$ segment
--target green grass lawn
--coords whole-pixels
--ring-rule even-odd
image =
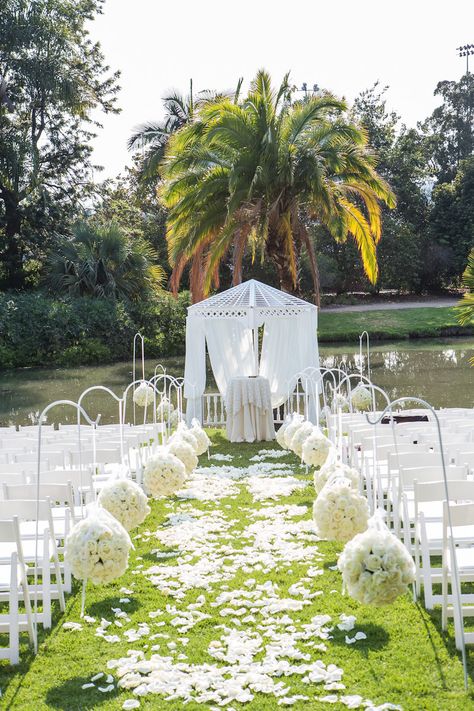
[[[160,654],[176,655],[186,652],[187,663],[202,664],[216,661],[208,654],[209,643],[220,639],[223,623],[232,628],[231,619],[221,617],[222,606],[211,606],[225,586],[215,583],[209,590],[190,588],[180,602],[160,592],[143,573],[152,565],[167,566],[167,559],[157,559],[156,550],[165,550],[152,534],[136,540],[128,571],[120,580],[103,588],[88,586],[86,613],[98,619],[95,625],[83,624],[83,631],[66,631],[62,626],[65,621],[80,621],[80,587],[76,585],[74,594],[68,598],[66,616],[56,614],[52,631],[41,636],[39,653],[35,658],[23,648],[22,663],[15,669],[0,661],[1,709],[55,709],[121,709],[124,701],[133,698],[133,692],[115,688],[103,694],[95,688],[81,689],[98,672],[108,673],[107,661],[126,655],[129,649],[140,650],[149,658],[153,642],[146,636],[129,643],[123,636],[125,631],[145,622],[156,632],[169,634],[169,638],[161,642]],[[474,653],[469,651],[470,687],[468,695],[464,692],[461,660],[454,647],[452,626],[446,636],[441,630],[439,609],[430,615],[407,595],[388,608],[364,607],[341,594],[341,575],[333,568],[341,547],[325,542],[315,542],[323,559],[294,564],[283,563],[269,573],[257,568],[247,572],[244,567],[225,583],[230,591],[270,580],[277,584],[279,597],[291,597],[288,588],[306,575],[312,565],[324,571],[304,584],[314,591],[323,591],[301,610],[290,614],[294,628],[298,631],[316,615],[329,614],[336,625],[342,613],[355,615],[357,619],[354,631],[363,631],[367,638],[352,645],[345,644],[345,633],[336,629],[327,643],[327,651],[319,651],[301,641],[296,645],[316,660],[342,667],[345,691],[325,691],[319,683],[303,683],[300,674],[281,678],[294,694],[302,694],[310,698],[292,705],[295,710],[333,708],[337,711],[348,708],[340,703],[330,704],[318,702],[318,698],[333,693],[350,695],[359,694],[377,704],[388,702],[401,705],[405,711],[454,711],[474,708],[472,676],[474,669]],[[216,538],[216,547],[228,546],[215,560],[216,568],[225,570],[226,561],[250,544],[243,533],[256,511],[266,505],[295,504],[306,506],[306,512],[294,521],[310,519],[314,493],[311,476],[303,474],[294,456],[289,454],[276,462],[290,463],[298,479],[309,482],[305,489],[271,502],[255,502],[242,479],[237,484],[240,493],[214,502],[175,500],[152,502],[152,512],[139,532],[162,530],[166,516],[182,512],[203,512],[222,517],[229,526],[225,534]],[[176,613],[166,611],[166,605],[171,604],[182,610],[205,592],[206,604],[201,610],[210,616],[187,632],[188,643],[184,647],[183,636],[170,623]],[[229,445],[220,432],[213,432],[214,452],[233,454],[233,466],[245,466],[262,445]],[[114,621],[113,606],[127,610],[130,619],[123,627],[111,626],[108,630],[120,636],[120,642],[111,645],[94,634],[101,617]],[[214,709],[213,704],[184,703],[180,700],[166,701],[162,696],[148,695],[140,700],[140,709]],[[281,708],[275,696],[256,693],[253,701],[244,705],[233,703],[225,708],[265,711]],[[133,590],[129,603],[120,603],[122,586]],[[261,629],[262,620],[257,617],[254,623],[242,624],[242,628]],[[149,611],[163,612],[157,619],[150,618]],[[170,652],[167,642],[176,642],[178,648]],[[172,556],[168,564],[176,564],[177,558]],[[202,466],[207,464],[207,457],[201,457]]]
[[[454,310],[449,307],[424,307],[401,309],[346,312],[324,311],[320,313],[318,333],[320,341],[343,341],[356,339],[362,331],[367,330],[370,334],[371,339],[400,339],[418,337],[432,337],[466,335],[473,333],[473,329],[461,327],[457,321]]]

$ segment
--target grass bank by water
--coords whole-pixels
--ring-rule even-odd
[[[367,330],[372,340],[384,340],[412,338],[429,338],[474,335],[474,327],[461,327],[457,321],[455,311],[449,307],[423,307],[413,308],[343,312],[339,313],[335,310],[321,312],[319,316],[319,323],[318,334],[320,342],[337,341],[354,341],[362,331]]]

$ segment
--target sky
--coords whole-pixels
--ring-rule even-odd
[[[410,126],[429,115],[440,100],[432,95],[437,82],[444,79],[458,80],[465,71],[465,60],[457,56],[456,47],[474,42],[474,0],[391,0],[285,0],[182,0],[178,2],[157,0],[105,0],[104,14],[90,25],[92,39],[100,41],[107,62],[112,69],[121,71],[119,102],[121,114],[100,117],[103,127],[95,141],[94,161],[105,168],[96,178],[117,176],[131,159],[125,144],[134,128],[142,122],[163,118],[161,98],[172,87],[186,94],[192,77],[195,90],[234,88],[240,76],[248,83],[259,68],[267,69],[277,84],[288,70],[295,85],[316,84],[350,100],[377,81],[388,86],[388,107],[397,111],[403,122]]]

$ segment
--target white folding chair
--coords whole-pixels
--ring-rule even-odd
[[[472,530],[474,519],[474,503],[451,505],[444,501],[443,522],[443,552],[442,565],[443,569],[442,590],[443,599],[442,616],[442,628],[446,630],[448,617],[454,618],[456,648],[462,650],[462,641],[464,637],[464,644],[474,644],[474,632],[465,632],[464,627],[464,617],[474,618],[474,594],[462,593],[462,583],[474,582],[474,540],[470,537],[467,546],[463,539],[463,533],[466,528]],[[459,598],[454,587],[454,566],[456,566],[460,585]],[[448,524],[448,505],[453,529],[453,540]],[[449,604],[448,589],[451,585],[451,604]],[[454,546],[454,560],[452,553]]]
[[[433,520],[431,505],[436,502],[437,507],[446,497],[444,480],[427,482],[414,481],[414,504],[415,508],[414,523],[415,558],[417,574],[417,591],[419,595],[423,583],[424,600],[426,609],[432,609],[435,604],[442,604],[442,594],[433,594],[433,585],[442,582],[442,568],[434,566],[432,560],[432,556],[442,556],[443,546],[443,523],[442,516]],[[474,501],[474,481],[462,480],[449,480],[448,485],[448,491],[451,503],[463,501]],[[471,528],[464,531],[463,540],[467,542],[474,539],[474,520]],[[426,507],[428,511],[428,521],[425,515]]]
[[[20,535],[18,519],[15,515],[12,520],[0,520],[0,602],[8,604],[8,612],[0,614],[0,632],[9,635],[9,646],[0,648],[0,659],[8,659],[11,665],[19,663],[20,655],[20,632],[27,631],[30,643],[35,646],[35,634],[27,576]],[[25,613],[20,613],[20,602],[24,603]],[[9,550],[7,554],[2,557],[2,551]]]

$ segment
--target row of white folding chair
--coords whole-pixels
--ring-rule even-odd
[[[29,584],[30,593],[43,606],[36,617],[46,630],[51,628],[52,600],[58,598],[62,612],[65,608],[63,585],[54,531],[54,524],[49,501],[22,500],[0,501],[0,521],[13,520],[14,515],[19,518],[20,534],[24,560],[27,565],[26,572],[29,579],[34,578]],[[0,545],[0,563],[3,564],[9,561],[16,547],[12,544],[4,543]],[[36,540],[36,518],[38,512],[38,540]],[[51,571],[55,577],[54,583],[51,578]]]
[[[34,645],[36,640],[27,574],[20,534],[19,517],[15,516],[10,520],[0,520],[0,551],[8,547],[11,553],[0,561],[0,602],[8,606],[8,612],[0,614],[0,632],[9,635],[9,646],[0,648],[0,659],[8,659],[11,664],[17,664],[20,659],[20,632],[27,631],[29,638],[30,644]],[[20,602],[25,606],[25,613],[20,613]]]
[[[423,584],[424,599],[426,609],[432,609],[435,603],[442,603],[442,595],[433,594],[433,584],[442,582],[442,568],[433,566],[432,557],[442,555],[443,545],[443,503],[446,499],[446,486],[443,479],[436,481],[414,481],[414,554],[417,573],[417,591],[419,596]],[[474,481],[465,479],[457,480],[451,478],[448,482],[448,493],[450,502],[474,501]],[[463,540],[468,543],[474,544],[474,518],[471,528],[463,532]]]
[[[411,538],[415,517],[414,494],[414,481],[425,482],[443,480],[445,471],[447,480],[467,480],[467,468],[450,465],[443,470],[441,463],[430,466],[423,466],[410,468],[401,466],[398,475],[392,479],[391,501],[393,516],[393,523],[395,531],[399,532],[403,529],[403,537],[407,548],[411,550]],[[424,517],[431,520],[442,519],[442,499],[438,505],[432,505],[430,515],[427,510]]]
[[[443,600],[442,613],[442,628],[446,631],[448,618],[453,616],[454,622],[456,647],[461,650],[463,636],[465,644],[474,644],[474,632],[464,630],[464,618],[474,618],[474,594],[463,592],[463,583],[474,583],[474,540],[472,531],[474,519],[474,503],[460,503],[453,506],[444,501],[443,524],[443,547],[442,566],[443,570],[442,591]],[[453,568],[456,564],[460,584],[459,597],[455,594]],[[454,540],[451,537],[451,532],[448,525],[448,504],[453,531]],[[455,561],[452,560],[452,552],[454,548]],[[451,586],[451,595],[449,595],[449,586]]]

